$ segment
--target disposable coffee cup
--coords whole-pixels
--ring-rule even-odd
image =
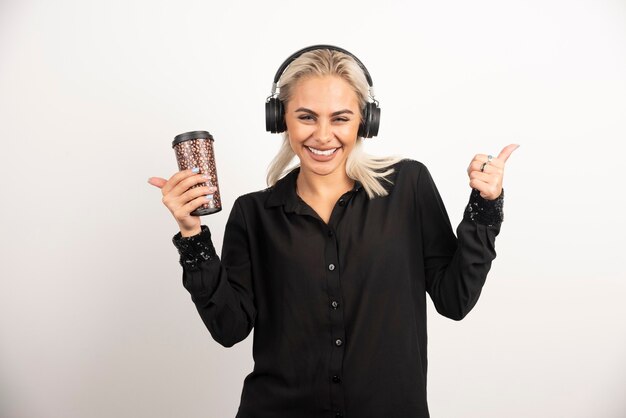
[[[191,169],[195,167],[199,167],[199,174],[209,175],[209,179],[203,183],[198,183],[190,188],[209,186],[215,186],[217,189],[204,204],[193,211],[189,214],[196,216],[202,216],[222,211],[214,152],[214,140],[211,134],[206,131],[191,131],[175,136],[172,146],[175,152],[178,166],[180,171]]]

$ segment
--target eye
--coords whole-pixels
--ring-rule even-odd
[[[350,119],[346,117],[338,117],[340,118],[336,118],[335,121],[342,122],[348,122]]]
[[[303,115],[298,116],[298,119],[303,120],[313,120],[313,117],[311,115],[305,114],[301,114]]]

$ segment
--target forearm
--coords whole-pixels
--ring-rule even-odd
[[[492,263],[496,256],[495,243],[503,218],[503,193],[497,200],[489,201],[481,198],[478,192],[474,190],[466,207],[463,219],[457,227],[457,242],[456,249],[451,259],[433,266],[433,271],[426,272],[431,278],[429,290],[432,299],[438,312],[445,316],[455,320],[463,319],[477,303],[479,297]]]
[[[202,225],[200,233],[189,237],[183,237],[180,232],[173,237],[173,241],[180,253],[180,263],[183,268],[182,278],[184,287],[188,290],[202,320],[214,339],[223,346],[229,347],[244,339],[250,332],[254,324],[255,309],[250,297],[250,293],[238,286],[236,291],[231,285],[231,281],[238,282],[236,278],[229,278],[229,272],[218,257],[212,244],[208,227]],[[235,275],[239,273],[245,276],[246,270],[233,267],[232,271]]]

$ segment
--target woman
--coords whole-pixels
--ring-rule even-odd
[[[216,255],[208,228],[189,213],[204,203],[204,195],[214,192],[210,187],[189,189],[205,179],[189,170],[176,173],[170,179],[152,178],[148,181],[162,190],[164,204],[172,213],[181,229],[172,239],[179,251],[184,284],[212,337],[224,347],[231,347],[255,329],[253,346],[254,370],[245,378],[237,418],[306,417],[429,417],[426,396],[427,355],[426,292],[440,314],[459,321],[474,307],[495,255],[494,243],[502,221],[502,180],[504,164],[516,145],[507,146],[497,158],[476,154],[468,169],[472,192],[456,237],[437,189],[425,165],[411,159],[371,158],[361,151],[364,112],[368,105],[368,75],[364,67],[347,51],[329,47],[305,51],[292,61],[280,76],[278,100],[284,108],[284,144],[269,168],[268,189],[242,195],[235,201],[226,226],[221,259]],[[287,168],[295,155],[300,162],[294,169]]]

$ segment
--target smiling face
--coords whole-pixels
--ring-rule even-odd
[[[355,146],[360,122],[360,112],[358,99],[356,94],[348,82],[337,76],[309,76],[299,80],[294,87],[290,99],[286,105],[285,114],[285,119],[291,147],[300,160],[301,173],[325,176],[331,174],[345,175],[345,165],[348,156]]]

